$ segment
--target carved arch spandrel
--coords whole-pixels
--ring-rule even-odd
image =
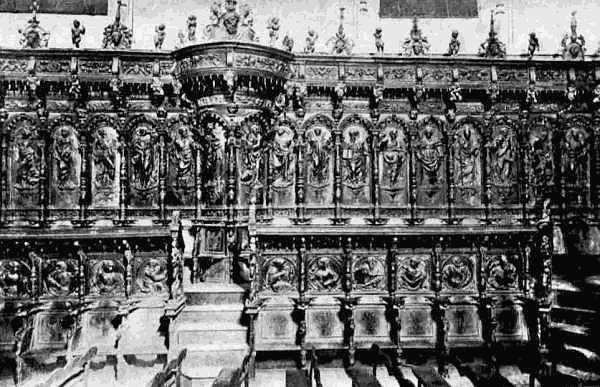
[[[119,173],[121,166],[121,152],[123,151],[118,128],[119,128],[117,120],[111,116],[107,115],[97,115],[91,117],[88,121],[86,126],[89,134],[89,176],[92,207],[98,209],[105,208],[118,209],[120,184]]]
[[[273,129],[268,135],[269,162],[268,169],[268,178],[270,187],[272,190],[272,201],[274,206],[289,206],[294,204],[294,196],[296,180],[297,161],[296,148],[299,142],[296,123],[292,120],[287,118],[282,118],[277,120]]]
[[[528,205],[532,207],[537,206],[541,206],[546,198],[553,196],[555,189],[557,173],[557,165],[555,157],[555,141],[557,129],[557,122],[552,118],[545,116],[538,116],[532,118],[528,123],[528,129],[524,139],[524,170],[523,172],[528,180],[528,194],[529,200]]]
[[[75,210],[78,205],[80,185],[80,179],[82,172],[81,136],[77,129],[76,123],[72,117],[68,116],[61,116],[50,123],[50,161],[49,165],[50,173],[50,203],[57,208]]]
[[[339,124],[339,128],[341,135],[341,151],[340,155],[342,190],[342,203],[350,205],[370,205],[371,201],[371,183],[372,179],[371,156],[371,143],[373,127],[372,123],[367,119],[358,115],[354,114],[343,119]]]
[[[561,186],[564,193],[563,197],[569,205],[577,205],[582,206],[590,203],[591,180],[591,144],[592,136],[590,120],[585,117],[575,116],[566,120],[563,124],[563,129],[561,134],[560,145]]]
[[[452,173],[452,181],[455,192],[455,202],[458,207],[476,207],[481,206],[484,180],[485,136],[483,124],[480,120],[472,117],[467,117],[460,120],[453,125],[449,136]]]
[[[170,206],[190,206],[194,204],[195,191],[196,187],[196,168],[202,165],[196,165],[196,156],[198,152],[202,152],[199,148],[199,135],[186,115],[182,114],[179,116],[169,119],[167,123],[167,155],[166,159],[167,165],[167,190],[166,203]]]
[[[240,204],[248,205],[250,197],[251,191],[255,189],[257,203],[259,205],[265,201],[265,190],[267,186],[267,174],[268,156],[267,151],[269,146],[267,138],[270,131],[270,125],[266,118],[260,113],[256,113],[245,118],[240,124],[236,133],[239,150],[237,155],[238,181],[238,198]]]
[[[490,187],[491,204],[496,206],[503,205],[519,204],[520,190],[519,184],[520,162],[520,152],[519,129],[518,123],[507,117],[496,117],[491,123],[487,145],[489,149],[487,164],[487,183]]]
[[[446,161],[447,155],[447,139],[444,124],[439,120],[433,117],[427,117],[418,123],[417,130],[414,134],[411,140],[412,149],[415,166],[416,188],[416,198],[418,206],[433,207],[444,205],[447,201],[447,175]]]
[[[334,122],[330,117],[320,114],[307,118],[302,127],[304,135],[304,160],[305,194],[307,206],[321,206],[331,204],[333,199],[334,161]]]
[[[23,113],[10,118],[6,126],[9,134],[9,142],[6,167],[8,187],[7,207],[18,210],[23,209],[32,209],[38,207],[40,196],[40,186],[44,148],[45,144],[38,128],[38,120]]]
[[[200,162],[202,192],[203,202],[209,205],[221,205],[225,204],[225,191],[227,179],[227,140],[229,133],[229,127],[226,120],[218,114],[212,111],[206,111],[201,113],[198,119],[198,127],[199,135],[201,140],[200,144],[203,156],[197,163]]]
[[[145,115],[137,115],[129,118],[125,125],[125,136],[128,142],[127,154],[128,178],[130,194],[130,201],[129,203],[131,207],[154,207],[158,205],[158,190],[160,175],[160,144],[157,124],[155,120]]]
[[[377,158],[379,177],[379,200],[382,205],[405,205],[408,203],[410,163],[409,159],[410,139],[406,123],[394,115],[385,119],[377,125],[378,135],[375,146]]]

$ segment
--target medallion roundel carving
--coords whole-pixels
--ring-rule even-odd
[[[371,256],[364,256],[356,259],[353,263],[353,273],[354,285],[357,290],[385,290],[385,260],[383,257]]]
[[[509,259],[507,255],[501,254],[503,255],[489,257],[486,266],[486,272],[487,282],[490,287],[496,290],[508,290],[517,288],[518,283],[517,268]]]
[[[136,283],[140,292],[146,294],[152,294],[154,295],[167,293],[168,290],[167,285],[167,264],[165,259],[157,258],[153,257],[146,260],[139,266],[136,276]]]
[[[445,260],[442,266],[442,282],[451,289],[458,290],[464,289],[466,287],[471,284],[474,276],[474,269],[473,262],[469,256],[465,256],[455,255]]]
[[[64,260],[52,260],[43,263],[43,280],[44,292],[52,296],[61,297],[65,297],[76,294],[77,288],[77,263],[72,261]]]
[[[428,272],[428,263],[429,257],[410,256],[408,257],[401,257],[398,268],[398,274],[399,288],[414,291],[426,288],[427,286]]]
[[[263,265],[263,289],[277,293],[290,292],[295,290],[296,270],[293,261],[285,257],[273,257],[266,260]]]
[[[91,292],[103,296],[119,294],[124,293],[125,277],[125,269],[121,263],[110,259],[98,260],[100,261],[93,262],[91,269],[91,279],[90,284]]]
[[[325,291],[333,291],[341,289],[341,279],[343,272],[343,264],[340,257],[328,256],[319,256],[311,258],[307,268],[308,274],[308,286],[310,290]]]
[[[2,260],[0,263],[0,295],[4,298],[17,298],[26,296],[31,294],[31,284],[30,280],[32,272],[30,267],[24,262],[17,260]]]

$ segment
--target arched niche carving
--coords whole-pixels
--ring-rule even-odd
[[[50,128],[51,132],[50,164],[51,176],[50,185],[51,189],[50,196],[50,203],[57,208],[68,209],[75,209],[78,204],[79,196],[82,156],[80,150],[80,136],[76,128],[75,123],[71,117],[67,116],[62,116],[51,122]]]
[[[341,152],[340,156],[342,184],[342,203],[352,205],[369,205],[371,201],[370,195],[371,169],[370,133],[372,128],[371,122],[357,115],[352,115],[343,119],[339,126],[341,134]]]
[[[90,168],[91,206],[97,208],[117,208],[120,185],[119,173],[121,165],[121,161],[120,152],[122,151],[120,143],[120,137],[118,131],[118,123],[113,117],[106,115],[97,115],[90,118],[87,124],[87,129],[89,133],[90,149]]]
[[[497,117],[492,123],[490,136],[488,144],[489,149],[488,172],[488,180],[491,190],[491,201],[493,205],[519,204],[519,186],[518,182],[519,166],[519,149],[518,132],[516,123],[510,119],[505,117]]]
[[[167,192],[166,201],[167,205],[174,206],[193,205],[195,196],[195,187],[196,163],[195,157],[198,150],[194,130],[187,116],[183,114],[169,120],[167,124],[168,131],[167,142]]]
[[[268,144],[270,149],[269,160],[269,169],[271,185],[273,193],[273,204],[276,206],[289,206],[294,204],[294,191],[296,176],[296,159],[295,148],[297,143],[296,126],[292,120],[286,119],[280,119],[275,124],[273,130],[269,133],[268,140]]]
[[[203,150],[202,167],[203,202],[212,205],[221,205],[225,203],[225,187],[227,179],[227,169],[226,148],[228,132],[228,126],[225,120],[219,115],[211,111],[201,113],[198,122],[198,126],[202,142],[200,144]]]
[[[525,162],[526,168],[524,172],[529,180],[528,185],[529,192],[528,193],[530,206],[541,205],[544,199],[551,196],[554,190],[556,170],[554,155],[554,131],[556,126],[556,122],[550,118],[545,116],[540,116],[532,119],[529,123],[525,141],[525,150],[524,154],[526,158]]]
[[[483,163],[485,140],[483,135],[482,124],[480,121],[471,117],[467,117],[459,121],[452,127],[450,148],[451,154],[451,161],[453,168],[453,175],[452,177],[455,189],[455,201],[458,206],[469,207],[475,207],[480,206],[482,202],[483,172]]]
[[[158,205],[158,193],[160,162],[160,142],[156,122],[152,119],[144,115],[138,115],[131,118],[125,125],[128,142],[128,180],[131,194],[130,199],[130,205],[133,207],[146,207]]]
[[[37,207],[39,203],[40,191],[40,180],[42,176],[42,163],[44,144],[38,128],[36,119],[26,115],[22,114],[11,118],[7,123],[7,127],[9,135],[9,150],[7,160],[8,166],[7,170],[8,176],[7,180],[9,183],[8,191],[9,191],[8,203],[11,208],[18,209],[32,209]]]
[[[447,199],[446,189],[447,185],[446,176],[446,135],[441,122],[433,117],[429,117],[419,122],[418,126],[418,130],[413,139],[413,148],[415,163],[415,168],[417,189],[416,196],[418,205],[431,207],[445,204]]]
[[[269,125],[261,114],[253,114],[243,120],[239,127],[238,136],[239,141],[238,164],[238,174],[239,178],[238,195],[240,204],[248,204],[249,202],[251,191],[255,190],[257,203],[263,203],[264,199],[264,190],[267,185],[266,176],[266,171],[268,159],[267,157]]]
[[[569,119],[565,122],[560,145],[561,149],[561,171],[563,187],[566,195],[565,200],[572,205],[584,205],[589,204],[590,200],[591,168],[591,123],[587,118],[576,116]]]
[[[380,192],[380,203],[383,205],[406,205],[408,201],[409,159],[409,142],[410,138],[404,122],[393,115],[379,123],[378,128],[378,139],[376,145],[378,157],[378,165]]]
[[[329,117],[322,115],[316,115],[306,120],[303,126],[305,149],[304,162],[306,185],[306,198],[308,206],[315,205],[322,205],[331,204],[333,196],[334,158],[335,143],[334,145],[333,131],[334,123]]]

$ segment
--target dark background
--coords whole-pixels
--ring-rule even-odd
[[[411,18],[414,16],[432,18],[474,18],[478,16],[477,0],[380,0],[380,17],[385,18]]]
[[[39,13],[81,14],[94,15],[108,15],[108,0],[37,0],[40,6]],[[30,13],[31,0],[0,0],[0,12]]]

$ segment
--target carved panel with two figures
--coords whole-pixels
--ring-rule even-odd
[[[366,205],[370,203],[370,184],[371,174],[369,136],[368,127],[366,121],[357,116],[352,116],[345,119],[340,125],[342,129],[342,151],[341,155],[342,175],[342,201],[344,204],[357,205]]]
[[[379,131],[380,131],[377,147],[379,159],[378,161],[380,192],[380,201],[382,205],[406,205],[408,196],[409,156],[408,152],[409,146],[409,137],[406,131],[405,125],[398,119],[394,117],[385,120],[380,126]]]
[[[419,130],[414,140],[413,147],[416,163],[417,191],[417,203],[422,206],[436,206],[444,204],[447,198],[446,189],[446,168],[445,164],[446,156],[446,141],[442,126],[440,122],[432,118],[429,118],[419,123]]]
[[[332,199],[333,185],[333,168],[334,156],[333,158],[334,144],[332,134],[333,124],[330,119],[324,116],[317,116],[310,119],[305,126],[305,146],[306,190],[306,194],[307,202],[312,205],[325,205],[331,203]]]

